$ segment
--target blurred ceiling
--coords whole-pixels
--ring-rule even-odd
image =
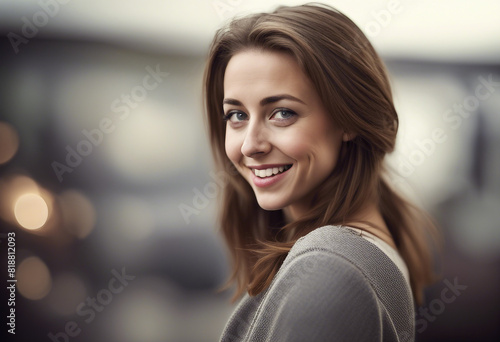
[[[204,55],[215,30],[233,16],[259,11],[269,11],[279,5],[298,5],[307,1],[231,0],[68,0],[0,0],[0,30],[20,34],[26,21],[40,23],[37,35],[41,38],[84,39],[102,41],[165,53]],[[500,11],[500,1],[494,0],[418,0],[328,0],[320,2],[329,4],[344,12],[365,31],[381,54],[385,57],[493,63],[500,61],[500,21],[497,16]],[[48,13],[46,21],[40,11]]]

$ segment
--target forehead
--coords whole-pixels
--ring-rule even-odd
[[[283,52],[279,52],[256,50],[245,50],[234,55],[230,60],[226,68],[224,79],[224,97],[234,97],[258,93],[255,95],[266,96],[273,95],[268,92],[277,93],[288,93],[299,96],[311,96],[314,88],[309,79],[292,56]]]

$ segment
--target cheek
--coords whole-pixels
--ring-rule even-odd
[[[314,146],[308,140],[304,139],[305,140],[291,139],[287,140],[283,139],[281,143],[281,151],[290,157],[298,161],[306,158],[308,154],[310,154]]]
[[[225,149],[227,157],[234,163],[238,163],[241,157],[241,143],[239,140],[238,135],[233,132],[229,131],[226,132],[225,143]]]
[[[314,130],[307,128],[309,129],[303,129],[291,131],[284,135],[277,137],[276,145],[280,147],[281,151],[290,157],[297,160],[314,157],[316,159],[318,154],[324,157],[326,153],[334,154],[335,149],[337,144],[333,138],[331,132],[326,132],[319,130]]]
[[[297,160],[302,159],[310,152],[314,145],[314,134],[311,133],[307,126],[303,125],[292,126],[291,126],[274,133],[272,144],[283,153],[289,157]]]
[[[315,158],[317,162],[320,165],[324,172],[330,173],[337,164],[341,146],[343,140],[331,134],[330,135],[326,135],[317,138],[315,146],[316,146],[315,153]]]
[[[308,167],[313,167],[315,172],[325,173],[329,173],[336,164],[342,142],[341,133],[331,129],[325,130],[325,127],[315,127],[316,129],[303,130],[282,138],[280,144],[283,153],[300,162],[305,162]]]

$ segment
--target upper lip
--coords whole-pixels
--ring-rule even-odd
[[[291,165],[291,163],[286,163],[282,164],[273,164],[255,165],[247,165],[248,168],[253,169],[261,170],[264,169],[272,168],[284,166]]]

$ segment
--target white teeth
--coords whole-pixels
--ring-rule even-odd
[[[253,169],[254,174],[259,177],[261,178],[268,177],[272,176],[289,169],[289,167],[283,166],[279,166],[281,167],[277,167],[259,170],[257,169]]]

